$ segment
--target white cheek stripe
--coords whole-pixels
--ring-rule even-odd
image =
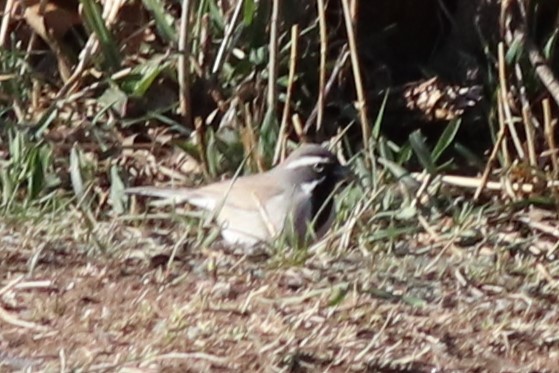
[[[325,179],[325,177],[323,177],[315,181],[304,183],[301,184],[301,188],[306,195],[312,195],[312,193],[314,189],[318,184],[322,183]]]
[[[312,156],[306,156],[308,157],[303,157],[301,158],[288,163],[286,167],[286,168],[291,169],[302,167],[304,167],[317,164],[318,163],[330,163],[330,159],[326,157]]]

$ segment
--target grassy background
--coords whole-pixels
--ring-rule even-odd
[[[556,301],[559,272],[555,253],[558,247],[557,215],[556,80],[557,6],[548,1],[516,2],[429,1],[419,8],[406,2],[294,1],[184,1],[74,2],[61,0],[23,3],[4,1],[0,36],[0,212],[0,367],[7,370],[219,370],[278,370],[309,371],[364,369],[375,371],[480,371],[554,370],[559,356]],[[221,247],[217,230],[196,211],[142,207],[122,194],[128,185],[196,185],[240,173],[255,173],[269,168],[303,140],[325,142],[352,166],[359,180],[338,197],[338,220],[326,239],[309,248],[292,248],[280,239],[264,252]],[[475,4],[479,24],[464,26],[465,19],[474,19],[463,4]],[[447,102],[448,92],[468,93]],[[425,105],[422,93],[432,92]]]

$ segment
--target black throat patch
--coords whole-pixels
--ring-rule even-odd
[[[317,184],[315,188],[311,192],[311,214],[312,228],[316,234],[327,222],[334,207],[334,200],[332,194],[336,186],[336,181],[330,177],[326,177],[323,181]]]

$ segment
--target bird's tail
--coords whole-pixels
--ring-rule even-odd
[[[126,188],[125,191],[126,194],[130,194],[146,196],[161,198],[166,200],[165,202],[177,204],[189,201],[191,190],[186,188],[169,188],[161,187],[141,186],[137,187]]]

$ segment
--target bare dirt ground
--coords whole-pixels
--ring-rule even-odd
[[[46,237],[37,227],[2,222],[0,238],[0,371],[183,372],[269,371],[320,372],[362,371],[381,372],[472,372],[559,371],[559,313],[555,280],[550,277],[544,260],[501,253],[495,247],[459,248],[444,251],[415,248],[412,240],[405,252],[375,253],[366,249],[337,254],[334,250],[311,252],[303,265],[264,256],[247,256],[220,248],[202,249],[185,245],[178,250],[174,261],[168,266],[174,240],[157,238],[123,227],[117,228],[128,234],[113,237],[119,247],[108,254],[85,255],[89,240],[73,241],[71,227],[55,238]],[[158,255],[145,250],[146,242],[157,248]]]

